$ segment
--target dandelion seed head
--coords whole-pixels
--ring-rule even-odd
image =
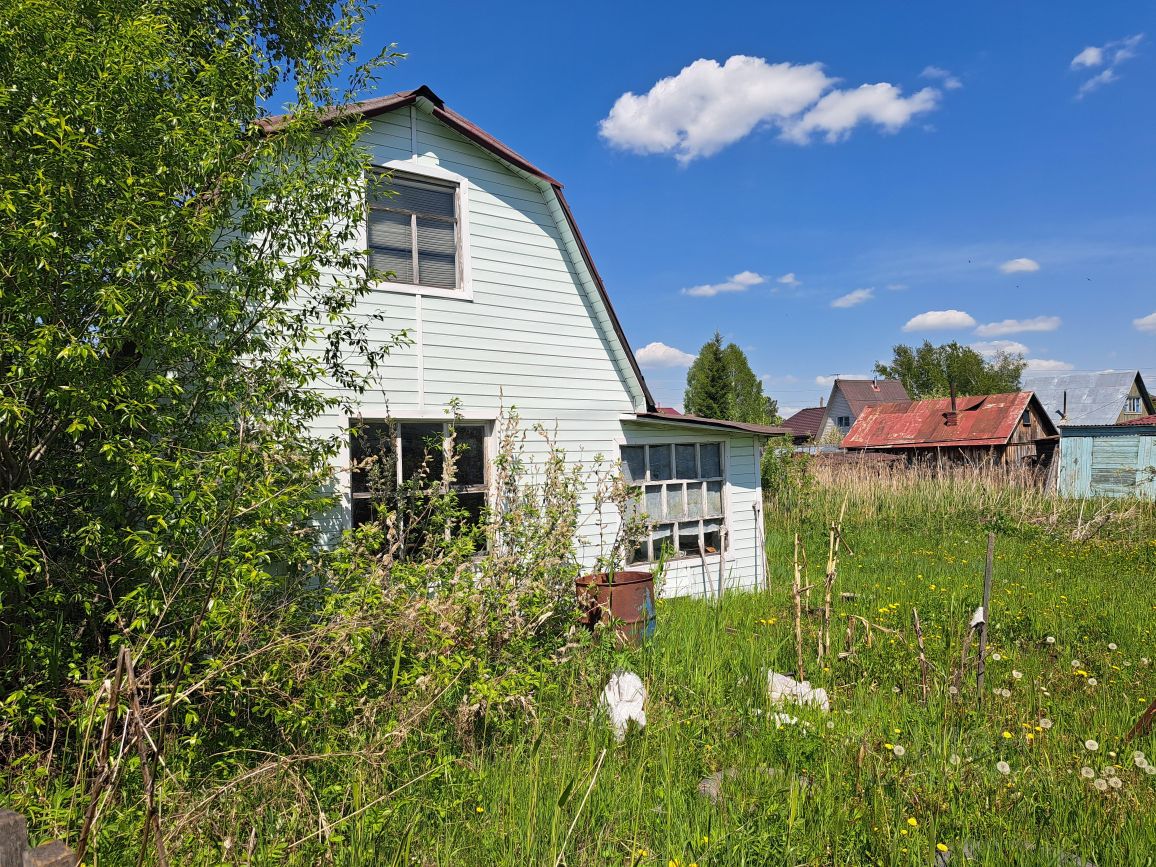
[[[1102,776],[1106,778],[1112,778],[1117,776],[1117,772],[1114,767],[1109,765],[1104,768],[1102,772]]]
[[[1097,778],[1093,784],[1098,791],[1106,791],[1108,787],[1108,783],[1102,778]]]
[[[1001,774],[1006,775],[1010,774],[1011,770],[1010,765],[1005,761],[1000,760],[996,765],[996,770]]]
[[[955,686],[949,686],[947,691],[951,695],[957,695],[959,691]]]
[[[1040,718],[1039,725],[1042,729],[1047,730],[1051,728],[1053,724],[1051,720],[1047,718]]]
[[[1091,767],[1085,766],[1080,769],[1081,776],[1087,779],[1091,779],[1095,777],[1095,771]]]
[[[1075,669],[1079,669],[1083,665],[1081,661],[1077,659],[1073,659],[1071,662],[1071,667]]]
[[[897,757],[901,757],[905,755],[906,749],[901,745],[897,744],[893,746],[892,751]]]
[[[1054,644],[1056,640],[1053,636],[1048,636],[1045,638],[1045,642],[1050,645]]]
[[[1098,685],[1098,680],[1094,677],[1089,677],[1087,681],[1089,686],[1094,686]]]
[[[1109,785],[1114,789],[1120,789],[1123,785],[1123,781],[1119,777],[1113,776],[1108,781]]]
[[[961,760],[960,756],[954,754],[949,757],[949,763],[954,766],[958,766],[960,764]]]
[[[1085,749],[1089,751],[1098,751],[1099,745],[1097,741],[1093,739],[1089,739],[1084,742]]]
[[[1021,679],[1023,677],[1023,673],[1017,670],[1013,670],[1012,673],[1013,678],[1017,680]]]
[[[1108,643],[1108,648],[1110,651],[1114,651],[1118,649],[1116,644],[1114,643]]]
[[[1148,764],[1144,768],[1145,773],[1149,775],[1156,775],[1156,765]]]
[[[1002,658],[1001,654],[997,653],[993,653],[991,657],[993,661],[1000,661],[1003,659]]]

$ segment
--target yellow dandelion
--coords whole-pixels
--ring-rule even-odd
[[[908,824],[913,827],[918,827],[918,820],[914,817],[910,817],[906,820]]]
[[[936,849],[941,852],[947,852],[949,848],[948,846],[941,842],[936,843]]]
[[[475,812],[479,814],[481,814],[485,812],[485,810],[483,806],[479,805],[475,807]]]

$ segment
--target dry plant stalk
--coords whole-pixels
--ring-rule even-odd
[[[805,679],[804,666],[802,628],[802,566],[800,560],[800,552],[801,548],[799,534],[795,532],[794,541],[793,581],[794,615],[794,625],[796,649],[797,674],[797,680],[801,681]]]
[[[837,574],[839,550],[841,542],[842,527],[847,505],[846,496],[840,510],[838,521],[830,523],[828,557],[826,568],[824,604],[822,615],[821,636],[818,655],[820,659],[830,656],[831,648],[830,626],[831,622],[833,588]]]
[[[983,595],[983,619],[979,625],[979,636],[977,670],[977,707],[982,708],[985,673],[986,649],[990,609],[991,588],[993,573],[995,536],[994,532],[989,532],[988,537],[985,564]]]
[[[914,606],[912,610],[913,616],[913,621],[918,645],[921,676],[921,684],[922,702],[926,704],[929,696],[928,673],[928,664],[925,652],[925,647],[923,634],[917,609]]]

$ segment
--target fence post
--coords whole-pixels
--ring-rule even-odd
[[[61,841],[54,841],[42,845],[33,849],[29,848],[25,818],[20,814],[7,810],[0,810],[0,867],[74,867],[76,860],[74,853]]]
[[[977,671],[977,706],[982,709],[985,674],[986,651],[988,628],[991,616],[990,607],[991,588],[993,576],[995,533],[990,531],[988,535],[983,588],[983,620],[980,626]]]

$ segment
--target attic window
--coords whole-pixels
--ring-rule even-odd
[[[388,281],[406,285],[452,290],[459,288],[459,229],[457,184],[414,179],[396,174],[387,179],[382,172],[373,172],[368,178],[367,242],[371,267],[385,275]]]
[[[1030,427],[1031,423],[1031,415],[1030,410],[1025,409],[1021,417],[1021,422],[1022,426],[1026,427]]]
[[[1126,398],[1124,412],[1131,414],[1139,414],[1141,411],[1141,398],[1138,396],[1130,396]]]

